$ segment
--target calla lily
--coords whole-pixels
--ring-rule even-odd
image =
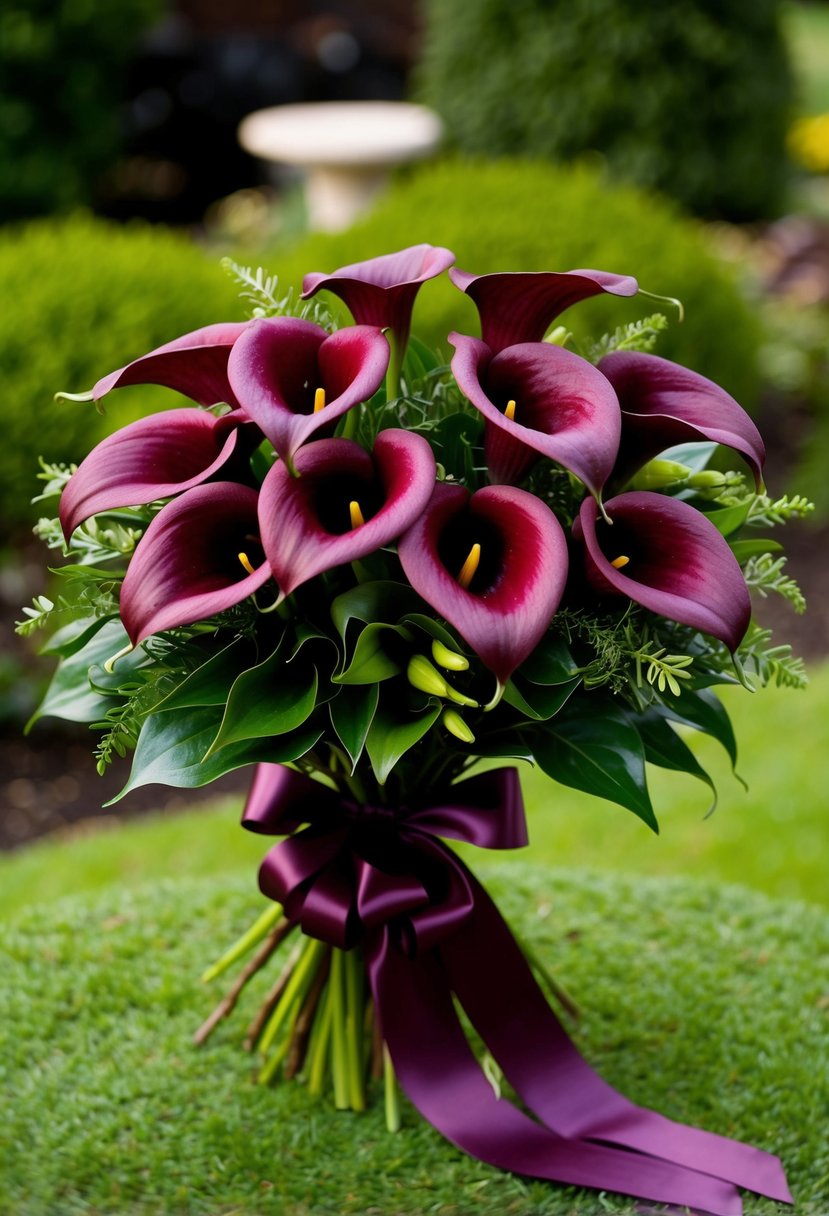
[[[493,353],[484,341],[453,333],[448,340],[457,348],[451,367],[459,387],[486,419],[486,457],[491,480],[498,482],[517,482],[541,453],[577,475],[597,497],[616,460],[622,419],[617,398],[606,378],[585,360],[561,347],[540,342],[524,342]]]
[[[261,542],[283,597],[318,573],[366,556],[401,535],[424,510],[435,484],[435,459],[427,440],[414,433],[392,429],[379,433],[371,455],[355,442],[343,439],[322,439],[301,449],[296,456],[297,477],[292,476],[282,461],[273,466],[262,485],[259,507]]]
[[[67,540],[80,523],[98,512],[148,503],[180,493],[211,478],[228,464],[241,447],[239,425],[244,419],[239,411],[219,418],[200,409],[179,409],[142,418],[107,437],[91,451],[68,482],[61,497],[60,518]]]
[[[610,523],[604,522],[593,499],[585,498],[574,526],[574,536],[584,543],[586,576],[598,591],[623,595],[655,613],[714,636],[726,644],[733,653],[748,627],[751,612],[749,594],[741,569],[723,536],[703,514],[683,501],[643,490],[620,494],[604,504]]]
[[[558,606],[566,582],[568,563],[566,538],[554,514],[536,497],[518,488],[503,486],[486,487],[471,495],[462,487],[441,483],[436,485],[428,507],[398,543],[398,553],[406,575],[419,595],[454,626],[503,686],[514,669],[531,653],[546,630]]]
[[[347,327],[329,335],[322,328],[306,320],[284,317],[254,321],[234,345],[228,363],[229,382],[246,413],[256,422],[282,459],[291,461],[296,450],[319,429],[330,424],[358,403],[368,400],[382,383],[389,362],[389,347],[379,328],[366,326]]]
[[[203,406],[225,403],[235,407],[237,403],[227,380],[227,360],[234,343],[250,322],[213,324],[184,335],[154,350],[99,380],[92,389],[92,398],[96,402],[114,389],[130,385],[155,384],[173,389]]]
[[[422,283],[439,275],[453,265],[456,257],[449,249],[420,244],[386,255],[342,267],[328,275],[316,272],[305,275],[303,282],[303,298],[313,297],[320,289],[329,290],[343,300],[357,323],[391,329],[399,359],[408,339],[414,300]]]
[[[594,295],[605,293],[626,297],[637,294],[638,284],[634,278],[597,270],[585,269],[566,272],[510,272],[475,275],[456,269],[449,271],[450,281],[474,301],[480,315],[483,341],[495,352],[519,343],[541,341],[553,320],[568,308]]]
[[[744,409],[721,387],[698,373],[663,358],[639,352],[614,352],[601,360],[598,366],[616,391],[622,411],[622,441],[614,481],[620,484],[655,455],[673,445],[702,438],[731,447],[741,454],[752,469],[757,485],[761,484],[765,450],[759,431]]]
[[[254,593],[273,577],[259,541],[257,511],[258,494],[253,488],[230,482],[216,482],[194,487],[162,508],[137,546],[121,588],[120,615],[133,646],[154,633],[204,620],[233,606]]]

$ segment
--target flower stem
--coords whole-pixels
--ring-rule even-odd
[[[324,944],[316,939],[308,939],[301,956],[292,973],[280,1000],[274,1009],[263,1033],[259,1046],[259,1054],[266,1055],[293,1008],[295,1002],[303,998],[315,975],[325,950]]]
[[[331,1035],[333,1008],[332,994],[333,984],[329,972],[329,981],[322,997],[320,1013],[316,1019],[308,1056],[308,1089],[311,1094],[319,1095],[322,1091]]]
[[[277,922],[282,914],[282,909],[279,904],[271,903],[265,909],[260,916],[236,942],[219,959],[206,969],[201,978],[201,982],[208,983],[222,974],[241,958],[261,940]]]
[[[209,1036],[219,1021],[228,1016],[234,1008],[241,992],[253,975],[258,972],[288,935],[296,927],[284,918],[277,923],[253,958],[244,968],[226,995],[198,1030],[193,1034],[193,1040],[196,1045],[201,1045]]]
[[[348,1109],[350,1105],[346,1024],[345,963],[343,950],[335,949],[332,958],[330,985],[331,991],[332,1075],[334,1090],[335,1105],[337,1109]]]
[[[401,1117],[398,1087],[392,1061],[387,1047],[384,1042],[383,1049],[384,1079],[384,1099],[386,1127],[388,1131],[394,1133],[400,1130],[401,1124]]]
[[[364,970],[362,957],[357,950],[351,950],[345,953],[344,961],[346,996],[346,1038],[349,1096],[351,1108],[355,1111],[364,1111],[366,1106],[363,1061],[363,1006]]]

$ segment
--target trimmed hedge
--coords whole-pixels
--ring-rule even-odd
[[[568,161],[589,150],[602,154],[615,177],[667,192],[697,213],[741,220],[767,217],[779,212],[786,180],[785,134],[792,104],[792,81],[778,0],[675,0],[670,4],[643,4],[633,0],[444,0],[427,0],[425,42],[417,92],[420,98],[440,112],[457,147],[470,154],[525,155]]]
[[[673,307],[640,297],[624,301],[596,297],[569,312],[564,320],[578,334],[598,337],[603,330],[659,310],[667,314],[672,324],[657,346],[657,352],[686,364],[722,384],[750,409],[758,392],[757,357],[760,339],[760,325],[737,289],[732,272],[708,252],[700,226],[680,215],[674,204],[630,187],[610,186],[604,174],[588,166],[569,168],[512,159],[495,161],[447,160],[422,167],[397,182],[368,217],[344,234],[313,234],[294,248],[260,255],[285,283],[300,284],[305,271],[326,270],[423,241],[452,248],[461,268],[479,273],[501,270],[565,270],[584,266],[636,275],[643,289],[683,299],[686,320],[680,325]],[[445,280],[424,285],[415,308],[415,331],[429,343],[448,350],[445,339],[450,329],[478,333],[475,307]]]
[[[0,336],[0,378],[4,400],[4,441],[0,450],[0,512],[10,532],[34,523],[38,511],[29,502],[37,491],[38,456],[57,461],[78,461],[100,439],[133,416],[182,400],[159,388],[131,388],[107,398],[107,418],[99,417],[93,405],[53,401],[55,391],[83,392],[103,375],[168,340],[210,322],[243,317],[236,288],[213,259],[184,238],[145,225],[118,226],[80,216],[65,220],[44,220],[0,231],[0,296],[8,303]]]
[[[190,1035],[218,998],[198,985],[197,974],[255,914],[258,903],[253,874],[218,881],[161,883],[130,894],[113,887],[93,900],[72,899],[29,911],[3,934],[0,990],[2,1216],[53,1216],[58,1212],[112,1216],[203,1216],[232,1210],[242,1216],[323,1216],[374,1213],[565,1216],[596,1211],[632,1216],[633,1202],[502,1174],[457,1152],[405,1104],[402,1133],[385,1133],[380,1093],[366,1115],[339,1114],[298,1085],[256,1087],[240,1044],[247,1020],[270,981],[258,975],[234,1015],[199,1052],[190,1045]],[[829,1206],[829,1149],[824,1132],[829,1088],[825,1067],[828,918],[825,910],[765,898],[736,887],[558,872],[513,863],[487,871],[501,908],[582,1008],[581,1020],[569,1029],[592,1063],[632,1100],[776,1152],[783,1158],[801,1213],[819,1213]],[[746,1216],[772,1216],[778,1205],[746,1195]]]

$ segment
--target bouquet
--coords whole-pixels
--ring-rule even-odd
[[[803,606],[769,529],[809,510],[802,498],[772,500],[762,488],[763,440],[736,400],[710,380],[651,352],[667,319],[652,314],[582,349],[555,319],[574,303],[602,293],[631,298],[640,290],[634,278],[595,270],[474,275],[454,269],[450,250],[422,245],[305,279],[302,296],[278,298],[276,279],[232,265],[254,310],[248,322],[215,324],[178,338],[106,376],[78,399],[98,402],[124,385],[163,384],[195,403],[141,418],[104,439],[77,468],[44,465],[44,501],[60,495],[58,518],[42,518],[36,531],[65,557],[57,600],[38,597],[21,629],[59,624],[46,647],[60,662],[38,715],[61,714],[99,727],[98,770],[135,749],[124,792],[151,782],[195,788],[241,766],[256,765],[242,823],[251,831],[285,838],[267,851],[258,878],[269,907],[207,975],[212,978],[248,958],[234,985],[195,1036],[199,1042],[230,1012],[249,977],[279,958],[272,988],[247,1032],[246,1046],[261,1053],[260,1080],[302,1078],[316,1094],[331,1085],[336,1107],[362,1109],[369,1076],[383,1077],[388,1126],[399,1125],[398,1082],[420,1112],[462,1149],[503,1169],[716,1213],[739,1213],[738,1185],[789,1202],[785,1178],[777,1158],[634,1106],[607,1085],[580,1056],[550,1004],[567,998],[518,944],[489,896],[446,839],[506,850],[528,843],[515,759],[533,762],[554,780],[612,800],[658,829],[646,782],[646,761],[713,784],[676,727],[701,729],[736,755],[731,726],[714,689],[721,684],[803,683],[802,665],[751,620],[750,589],[779,592]],[[481,338],[452,332],[450,367],[408,332],[419,286],[445,272],[479,311]],[[355,323],[339,325],[317,293],[339,297]]]

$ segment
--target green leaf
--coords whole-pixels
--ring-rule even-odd
[[[356,619],[367,624],[377,622],[396,622],[406,611],[415,611],[422,606],[422,602],[412,588],[404,584],[386,580],[379,580],[360,584],[335,598],[331,606],[331,616],[341,638],[345,641],[347,628],[350,621]]]
[[[439,716],[442,707],[439,702],[429,706],[425,712],[413,712],[408,709],[402,697],[384,697],[376,711],[366,737],[366,749],[378,783],[382,786],[399,759],[425,735]]]
[[[730,542],[730,546],[737,561],[742,564],[753,556],[759,556],[766,553],[782,552],[783,546],[780,542],[770,539],[747,539]]]
[[[717,801],[717,793],[715,783],[707,772],[700,764],[689,747],[665,718],[654,711],[635,717],[633,724],[638,731],[644,745],[646,761],[668,770],[684,772],[704,782],[712,792],[713,801],[708,813],[715,808]]]
[[[274,652],[262,662],[239,675],[230,690],[219,730],[206,753],[207,757],[230,745],[244,741],[282,735],[294,730],[307,720],[315,708],[318,688],[318,677],[315,667],[300,660],[286,661],[288,647],[281,642]]]
[[[400,618],[398,624],[403,625],[408,624],[413,625],[420,629],[430,637],[438,640],[451,649],[461,653],[463,648],[459,646],[457,638],[442,624],[433,618],[418,612],[409,612]]]
[[[193,671],[155,707],[155,712],[186,708],[225,705],[232,685],[239,674],[240,667],[246,667],[255,657],[255,650],[248,639],[237,638]]]
[[[314,747],[322,732],[318,727],[310,725],[274,739],[248,740],[223,748],[208,759],[204,758],[217,731],[221,716],[217,708],[205,707],[174,713],[150,714],[145,721],[138,740],[128,783],[108,805],[117,801],[133,789],[149,784],[161,784],[181,788],[195,788],[205,785],[226,773],[249,764],[264,763],[286,763],[296,759]]]
[[[542,639],[536,648],[518,670],[520,675],[535,684],[542,685],[554,685],[568,683],[577,673],[577,665],[566,643],[562,638],[547,633]]]
[[[394,636],[411,643],[413,637],[406,629],[386,623],[374,622],[365,626],[358,638],[351,661],[342,672],[333,676],[333,681],[338,684],[365,685],[379,682],[399,673],[402,666],[385,645]]]
[[[51,716],[74,722],[97,722],[112,704],[112,699],[95,691],[90,684],[90,669],[98,667],[128,644],[129,640],[119,620],[110,620],[99,630],[93,634],[82,648],[61,660],[53,676],[44,698],[26,725],[26,733],[43,717]],[[146,652],[139,648],[120,660],[114,673],[108,677],[114,694],[125,673],[147,660]]]
[[[102,629],[105,624],[119,618],[117,612],[108,615],[92,618],[87,617],[80,620],[75,620],[56,630],[40,650],[40,654],[49,655],[55,654],[65,658],[71,656],[84,647],[91,638]]]
[[[707,518],[718,530],[722,535],[727,537],[739,529],[747,519],[751,505],[750,501],[739,505],[712,510],[705,512]]]
[[[516,673],[508,683],[504,695],[504,700],[515,709],[533,720],[548,720],[558,713],[581,682],[581,678],[577,676],[568,682],[545,685],[540,684],[534,685],[524,680]]]
[[[556,719],[534,737],[534,752],[537,762],[544,772],[560,783],[615,802],[632,811],[657,833],[658,827],[647,789],[644,748],[639,734],[631,725],[623,711],[610,700],[594,695],[583,699],[580,705],[565,716]]]
[[[726,710],[715,694],[705,689],[685,690],[678,698],[669,693],[662,694],[662,703],[655,711],[672,721],[686,725],[709,735],[720,743],[730,758],[733,770],[737,761],[737,746],[732,726]]]
[[[377,708],[379,697],[379,688],[377,684],[344,685],[328,706],[333,728],[355,766],[364,749],[366,738]]]
[[[660,458],[678,462],[686,465],[694,472],[699,472],[706,468],[718,446],[714,441],[696,441],[676,445],[658,454]]]

